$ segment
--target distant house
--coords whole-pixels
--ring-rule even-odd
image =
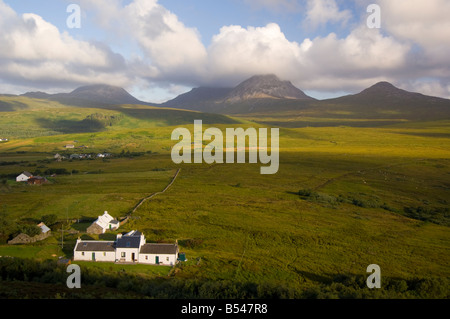
[[[87,228],[87,233],[92,234],[100,234],[105,233],[106,230],[113,230],[118,229],[120,225],[118,220],[109,215],[107,211],[105,211],[103,215],[99,216],[93,223],[92,225]]]
[[[174,244],[159,244],[149,243],[141,246],[139,253],[139,263],[149,264],[166,265],[173,265],[177,262],[179,250],[178,245]]]
[[[145,237],[140,231],[132,231],[125,234],[118,234],[115,241],[86,241],[78,239],[74,249],[74,260],[89,261],[97,261],[123,263],[139,263],[146,264],[167,265],[172,266],[177,263],[179,251],[178,244],[162,244],[146,243]]]
[[[0,142],[6,142],[10,140],[7,138],[0,138]]]
[[[14,245],[15,244],[28,244],[43,240],[47,238],[51,235],[51,230],[42,222],[37,225],[37,226],[41,228],[41,233],[35,236],[31,237],[27,234],[21,233],[12,239],[8,241],[8,244]]]
[[[41,228],[42,232],[42,233],[46,234],[51,232],[50,228],[47,226],[42,222],[37,225],[37,226]]]
[[[109,153],[98,153],[97,156],[97,158],[102,158],[109,157],[112,155]]]
[[[69,144],[65,145],[65,148],[68,149],[74,149],[75,147],[76,146],[72,144]]]
[[[17,176],[16,178],[16,182],[23,182],[27,181],[32,177],[34,176],[29,172],[25,171],[24,172]]]
[[[54,155],[54,159],[59,162],[63,160],[66,160],[67,158],[66,156],[62,155],[61,155],[57,153],[57,154]]]
[[[83,241],[80,239],[78,239],[75,246],[74,251],[74,261],[93,261],[116,262],[116,256],[115,249],[113,241]]]
[[[48,181],[45,177],[37,176],[31,176],[27,181],[28,184],[31,185],[41,185],[47,183]]]

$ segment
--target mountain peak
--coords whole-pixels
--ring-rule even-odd
[[[87,100],[105,103],[112,104],[138,104],[141,102],[135,98],[124,89],[120,87],[110,85],[100,84],[94,84],[80,87],[68,94],[71,97]]]
[[[233,89],[226,97],[225,102],[234,103],[245,100],[266,98],[279,99],[313,99],[294,86],[290,81],[283,81],[273,74],[266,74],[264,75],[256,75],[246,80]]]
[[[392,84],[386,81],[381,81],[368,88],[364,90],[360,93],[358,94],[365,95],[374,95],[393,96],[397,96],[411,94],[413,93],[398,88],[396,87]]]

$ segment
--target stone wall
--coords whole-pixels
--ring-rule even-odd
[[[45,233],[42,233],[38,235],[31,237],[29,235],[22,233],[18,235],[14,238],[12,240],[8,241],[8,244],[27,244],[32,243],[43,240],[48,237],[49,237],[51,233],[49,232]]]
[[[98,224],[94,222],[92,225],[87,228],[87,233],[90,234],[101,234],[103,233],[103,229]]]

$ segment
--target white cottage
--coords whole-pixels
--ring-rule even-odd
[[[23,182],[28,181],[32,176],[33,178],[33,174],[29,173],[31,172],[24,171],[24,172],[17,176],[16,178],[16,182]]]
[[[128,233],[117,235],[116,241],[85,241],[78,239],[74,249],[74,261],[78,260],[87,261],[98,261],[124,263],[136,263],[173,266],[177,263],[179,250],[177,244],[161,244],[147,243],[143,234],[138,231],[132,231]]]
[[[113,241],[83,241],[80,239],[78,239],[74,249],[74,260],[85,261],[96,261],[111,262],[115,262],[116,258],[114,243]]]
[[[140,250],[139,257],[139,263],[148,264],[164,265],[168,265],[172,266],[176,264],[178,256],[178,245],[170,244],[150,244],[150,243],[142,246]]]
[[[87,233],[96,234],[101,234],[105,233],[106,230],[114,230],[119,228],[120,224],[118,221],[105,211],[103,215],[99,216],[93,223],[92,225],[87,228]]]
[[[140,249],[145,243],[145,238],[143,234],[138,231],[132,231],[124,235],[120,235],[122,234],[117,235],[116,246],[116,260],[119,262],[139,262],[139,255]]]

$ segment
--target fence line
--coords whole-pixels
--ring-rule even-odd
[[[126,218],[126,219],[121,222],[121,225],[126,222],[133,213],[146,201],[150,199],[159,194],[161,194],[167,191],[172,185],[175,181],[178,176],[180,171],[181,171],[181,168],[179,168],[176,172],[170,183],[165,187],[162,191],[151,194],[151,195],[144,198],[138,203]]]

